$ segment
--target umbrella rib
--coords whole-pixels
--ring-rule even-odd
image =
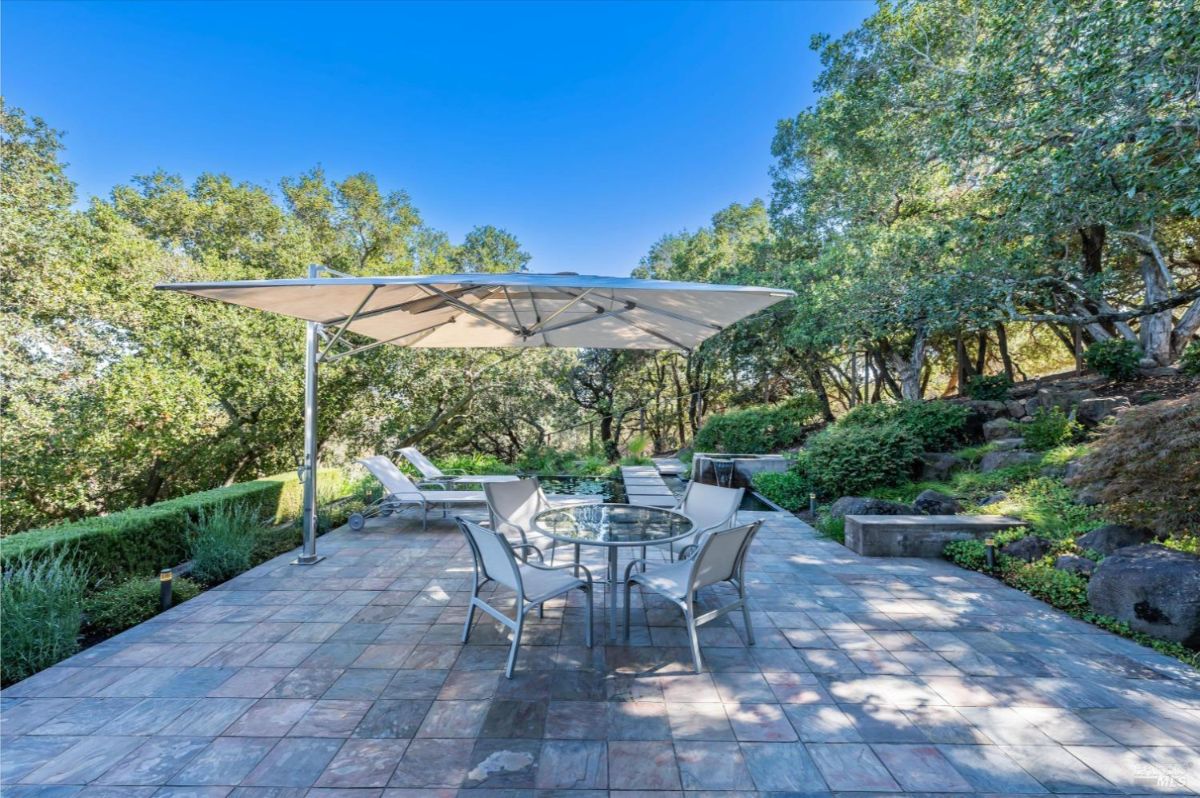
[[[572,299],[550,315],[544,319],[540,319],[531,327],[526,330],[528,335],[533,335],[540,331],[556,329],[561,329],[563,325],[556,327],[547,327],[552,320],[576,304],[580,302],[592,292],[590,288],[577,295]]]
[[[647,312],[668,317],[680,321],[698,326],[708,327],[717,331],[723,331],[724,327],[716,323],[699,320],[657,307],[638,302],[636,307]]]
[[[501,321],[454,297],[433,285],[422,285],[421,287],[426,290],[442,297],[447,303],[483,320],[501,328],[514,335],[521,335],[520,330],[511,328],[506,325]],[[485,298],[496,290],[494,288],[482,297]]]
[[[372,349],[385,344],[393,343],[402,339],[414,336],[422,336],[416,340],[422,340],[446,324],[454,323],[457,317],[452,316],[447,319],[421,329],[401,334],[392,338],[379,340],[334,355],[328,358],[328,362],[334,362],[340,359]]]
[[[327,343],[326,347],[317,357],[318,362],[325,360],[328,355],[343,336],[350,324],[357,318],[359,314],[378,290],[379,286],[374,285],[356,308],[353,313],[342,322],[338,324],[336,333]]]
[[[503,286],[503,292],[506,300],[513,315],[515,324],[519,327],[523,327],[519,314],[513,302],[507,286]]]
[[[692,349],[664,334],[630,320],[626,319],[630,325],[639,330],[674,346],[686,352],[690,353]],[[585,304],[589,305],[604,315],[622,313],[642,306],[629,300],[624,300],[627,306],[617,311],[608,311],[601,305],[588,300],[583,300]],[[574,297],[579,296],[566,289],[554,288],[552,290]],[[601,314],[587,320],[601,317]],[[613,300],[618,301],[614,295]]]

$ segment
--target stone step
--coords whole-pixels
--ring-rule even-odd
[[[998,515],[846,515],[845,520],[845,545],[860,555],[869,556],[940,558],[946,543],[959,540],[984,539],[1006,529],[1028,526],[1025,522],[1010,517]]]

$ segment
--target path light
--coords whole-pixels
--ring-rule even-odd
[[[810,492],[809,499],[809,511],[813,519],[815,520],[816,514],[816,496],[815,492]]]
[[[171,607],[173,595],[173,571],[169,568],[160,570],[160,611],[165,611]]]
[[[995,542],[994,538],[985,538],[986,556],[986,564],[989,572],[994,572],[995,568]]]

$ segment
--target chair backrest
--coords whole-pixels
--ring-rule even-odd
[[[398,450],[426,479],[437,479],[444,478],[446,475],[415,447],[404,447]]]
[[[530,530],[533,517],[538,513],[551,507],[536,477],[517,480],[484,484],[485,494],[494,529],[500,530],[503,523],[517,527],[523,535]]]
[[[421,496],[420,491],[414,483],[386,456],[376,455],[358,460],[384,487],[390,495]]]
[[[503,534],[458,517],[456,520],[472,551],[475,561],[477,574],[513,589],[518,595],[523,597],[523,586],[517,561],[509,543]]]
[[[712,532],[705,535],[692,559],[693,564],[689,581],[693,590],[733,578],[740,580],[743,578],[744,562],[751,543],[761,525],[760,521],[746,525]]]
[[[679,509],[685,515],[701,530],[722,527],[733,523],[744,493],[744,488],[732,489],[691,481],[688,485]]]

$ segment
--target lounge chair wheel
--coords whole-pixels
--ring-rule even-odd
[[[381,517],[390,517],[394,512],[393,508],[389,506],[383,506],[379,511],[378,515]]]
[[[348,522],[350,529],[354,531],[361,531],[365,526],[365,517],[360,513],[355,513],[350,515]]]

